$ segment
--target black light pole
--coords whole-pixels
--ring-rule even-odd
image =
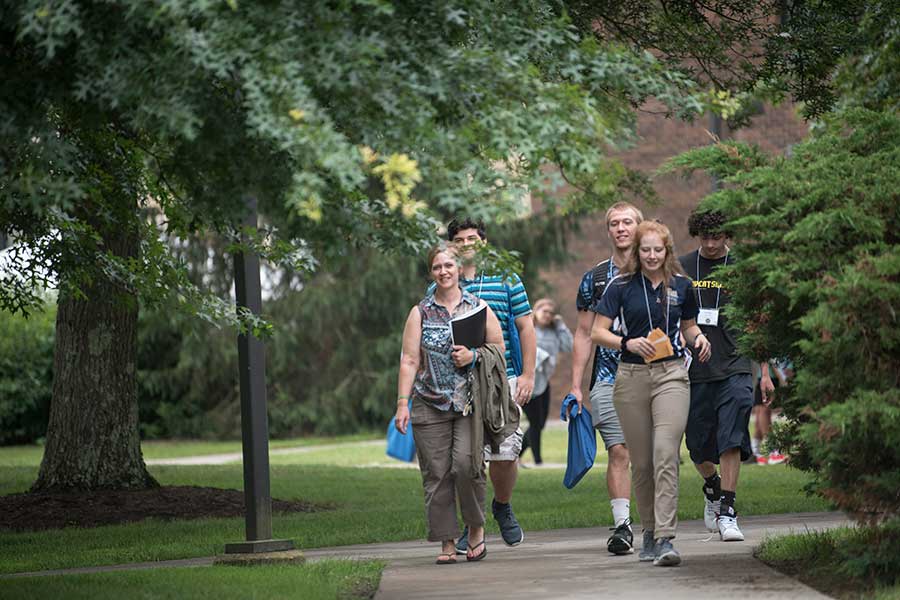
[[[291,540],[272,540],[272,513],[271,504],[265,374],[265,347],[261,340],[247,332],[238,336],[242,431],[244,486],[246,521],[246,541],[225,544],[225,554],[250,554],[291,550],[295,547]],[[260,257],[251,250],[235,254],[235,292],[238,307],[245,307],[257,316],[261,313]],[[257,228],[257,203],[255,197],[248,197],[246,215],[242,222],[243,227]],[[241,239],[245,244],[248,238],[242,232]]]

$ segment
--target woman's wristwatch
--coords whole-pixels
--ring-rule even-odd
[[[622,336],[621,341],[620,348],[622,352],[626,352],[627,350],[627,342],[631,339],[633,339],[629,336],[625,335],[626,336]]]

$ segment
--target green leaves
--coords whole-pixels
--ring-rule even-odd
[[[270,223],[277,224],[279,256],[302,255],[321,265],[357,244],[416,252],[433,240],[438,215],[463,210],[495,222],[518,212],[528,192],[565,212],[606,204],[634,178],[605,154],[633,138],[633,106],[655,95],[672,112],[686,116],[702,107],[689,80],[666,69],[650,55],[584,38],[552,4],[540,2],[355,2],[307,4],[300,12],[294,2],[269,3],[169,1],[160,3],[10,2],[2,4],[0,65],[6,77],[0,84],[0,187],[4,192],[2,219],[26,245],[51,236],[56,226],[48,214],[64,215],[76,229],[106,226],[88,222],[78,210],[89,199],[103,221],[122,207],[156,206],[159,214],[142,233],[156,269],[138,261],[110,270],[153,303],[161,293],[191,297],[197,291],[181,287],[186,280],[155,240],[188,237],[197,232],[227,232],[239,219],[245,194],[256,196]],[[66,236],[42,257],[45,268],[63,274],[76,290],[79,277],[92,278],[81,257],[109,254],[87,242],[90,236]],[[568,205],[555,194],[567,182],[577,188]],[[369,165],[360,147],[386,158],[380,164]],[[102,139],[103,144],[87,147],[83,141]],[[23,291],[5,287],[9,298]]]

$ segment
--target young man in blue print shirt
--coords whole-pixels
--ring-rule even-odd
[[[594,426],[599,432],[609,455],[606,476],[607,489],[612,510],[615,530],[606,542],[609,553],[619,555],[633,553],[633,537],[630,514],[631,478],[629,468],[629,453],[618,417],[613,404],[613,389],[620,356],[619,352],[597,346],[594,351],[592,374],[589,383],[590,402]],[[616,277],[627,262],[637,227],[643,219],[641,211],[628,202],[618,202],[609,208],[606,214],[607,234],[613,247],[612,255],[584,274],[580,284],[576,300],[578,319],[573,348],[573,361],[570,393],[575,397],[580,409],[582,402],[582,379],[594,345],[591,341],[591,332],[596,314],[594,305],[601,297],[606,283]]]

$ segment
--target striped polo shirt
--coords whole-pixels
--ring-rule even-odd
[[[472,279],[460,278],[460,286],[465,290],[484,300],[498,318],[503,334],[506,351],[505,355],[508,377],[516,377],[512,367],[509,338],[509,327],[515,327],[515,319],[524,315],[529,315],[532,311],[525,288],[518,274],[513,273],[508,276],[478,274]],[[428,289],[428,293],[432,295],[436,286],[433,282]]]

